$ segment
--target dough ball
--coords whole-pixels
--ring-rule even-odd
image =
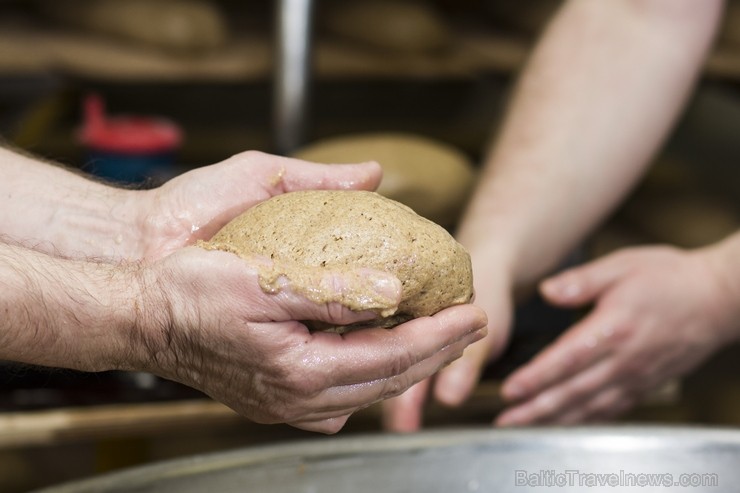
[[[419,216],[406,206],[373,192],[357,191],[301,191],[276,196],[251,208],[222,228],[210,241],[198,243],[201,247],[231,252],[245,258],[260,256],[272,259],[271,269],[260,273],[260,283],[264,291],[273,292],[285,285],[319,303],[338,300],[330,298],[315,281],[315,269],[342,271],[366,268],[393,273],[402,283],[402,299],[397,312],[383,313],[384,317],[352,327],[331,327],[318,323],[308,325],[314,329],[343,331],[370,326],[390,327],[414,318],[431,315],[449,306],[470,302],[473,295],[472,272],[469,254],[444,228]],[[363,278],[358,278],[355,284],[345,290],[352,295],[339,301],[355,311],[372,310],[382,313],[383,308]]]
[[[475,177],[472,164],[463,153],[451,146],[425,137],[398,133],[370,133],[332,138],[316,142],[295,153],[295,157],[310,161],[329,164],[362,162],[374,160],[380,163],[383,169],[383,178],[377,193],[407,205],[419,214],[445,227],[452,227],[456,222],[471,193]]]

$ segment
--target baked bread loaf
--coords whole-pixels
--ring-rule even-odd
[[[62,2],[46,0],[40,4],[44,13],[55,20],[64,24],[108,36],[183,55],[198,54],[212,51],[223,46],[227,37],[227,27],[222,15],[214,3],[204,0],[68,0]]]
[[[273,265],[260,271],[260,285],[265,292],[276,292],[286,286],[318,303],[337,301],[355,311],[375,310],[381,317],[368,323],[344,327],[333,327],[309,321],[309,328],[340,332],[369,326],[390,327],[414,318],[431,315],[449,306],[470,302],[473,295],[471,262],[468,252],[442,227],[416,214],[407,207],[373,192],[359,191],[300,191],[276,196],[251,208],[230,222],[208,241],[198,243],[203,248],[227,251],[245,258],[257,256],[270,258]],[[402,282],[402,299],[397,311],[393,300],[384,299],[369,287],[367,279],[359,278],[344,288],[340,299],[333,298],[335,289],[325,290],[315,283],[316,276],[308,275],[319,269],[356,272],[359,267],[392,273]]]
[[[316,142],[294,153],[294,157],[325,164],[363,162],[375,159],[383,167],[383,178],[378,190],[380,194],[409,206],[417,213],[445,227],[452,227],[458,219],[471,193],[475,177],[474,168],[470,161],[462,152],[450,145],[423,136],[401,133],[367,133],[330,138]]]
[[[427,2],[410,0],[339,0],[328,5],[321,13],[319,20],[327,31],[356,44],[381,51],[405,54],[422,54],[444,50],[452,44],[453,36],[443,17],[436,12]]]

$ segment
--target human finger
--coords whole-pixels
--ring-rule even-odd
[[[553,343],[536,356],[533,360],[517,370],[504,381],[501,391],[503,398],[508,401],[518,401],[527,399],[541,392],[545,389],[569,378],[587,368],[610,353],[612,349],[612,335],[616,332],[614,318],[611,312],[596,309],[584,319],[568,330]]]
[[[344,414],[373,404],[382,400],[397,396],[419,382],[425,379],[462,354],[463,349],[479,335],[473,334],[444,348],[425,360],[421,361],[404,372],[390,377],[361,383],[330,387],[303,402],[301,406],[305,409],[316,409],[313,413],[305,414],[302,419],[317,420]]]
[[[295,406],[295,417],[288,414],[283,418],[288,422],[293,423],[322,422],[331,419],[350,415],[382,400],[397,396],[437,371],[451,359],[459,357],[464,347],[471,341],[464,339],[443,349],[431,357],[415,365],[402,374],[378,380],[349,385],[337,386],[324,389],[307,398],[298,401]],[[311,375],[306,374],[306,379],[312,379]]]
[[[266,154],[250,151],[244,159],[255,164],[258,170],[263,170],[258,176],[264,188],[272,195],[301,190],[327,189],[344,190],[375,190],[379,184],[383,171],[377,162],[369,162],[353,164],[334,164],[330,165],[314,163],[298,159]]]
[[[421,428],[423,417],[423,408],[426,401],[432,379],[428,378],[412,386],[405,392],[393,398],[388,399],[383,402],[382,411],[382,424],[384,429],[388,431],[404,433],[408,433],[416,431]]]
[[[322,363],[316,369],[323,381],[330,382],[333,386],[369,382],[402,374],[421,362],[430,359],[445,348],[462,340],[466,345],[485,337],[486,315],[475,305],[460,305],[448,308],[430,317],[421,317],[404,323],[391,329],[362,329],[341,335],[319,332],[312,334],[309,359]],[[428,373],[415,380],[419,381],[432,373]],[[447,364],[454,358],[449,358]]]
[[[256,258],[251,262],[263,264],[259,268],[259,280],[262,289],[268,291],[268,300],[274,309],[273,314],[273,321],[302,320],[319,321],[338,327],[395,313],[401,298],[402,286],[400,280],[391,274],[373,269],[359,269],[344,271],[319,268],[306,268],[299,271],[292,267],[276,264],[266,259]]]
[[[623,273],[628,264],[627,253],[610,255],[581,266],[570,269],[544,280],[540,285],[540,292],[550,303],[560,306],[579,306],[592,301],[610,287]]]
[[[292,191],[321,189],[328,190],[376,190],[383,172],[376,162],[341,165],[324,165],[252,151],[246,151],[217,164],[196,169],[175,178],[147,194],[153,204],[144,208],[145,222],[158,232],[163,229],[175,231],[183,242],[209,238],[228,222],[249,208],[273,196]],[[151,208],[162,209],[159,214],[151,214]]]
[[[330,165],[313,163],[291,158],[281,158],[279,162],[283,165],[285,171],[277,183],[273,181],[267,183],[271,194],[275,194],[305,190],[375,190],[380,183],[382,172],[380,165],[374,161],[354,164],[334,164]]]
[[[433,385],[433,392],[437,401],[449,406],[457,406],[463,403],[471,394],[475,388],[485,367],[493,357],[503,352],[508,341],[511,329],[512,304],[510,298],[508,282],[500,285],[486,286],[479,292],[487,294],[481,301],[490,317],[488,323],[489,334],[482,340],[468,347],[461,358],[455,361],[436,376]]]
[[[547,423],[561,415],[577,407],[597,394],[603,389],[611,386],[615,371],[614,362],[606,358],[587,370],[551,388],[546,389],[530,399],[503,412],[496,420],[496,424],[500,426],[516,426]]]
[[[467,348],[460,359],[455,361],[436,376],[434,384],[434,396],[440,402],[449,406],[458,406],[468,398],[475,388],[486,365],[495,349],[491,347],[497,343],[491,340],[499,337],[496,332],[489,331],[487,337]]]
[[[345,414],[345,415],[323,419],[315,420],[309,420],[293,422],[288,424],[293,427],[307,431],[328,434],[335,434],[343,428],[351,414]]]
[[[612,385],[598,393],[586,401],[555,418],[550,423],[564,426],[582,423],[595,423],[608,421],[615,417],[621,415],[634,405],[634,397],[628,396],[623,386],[618,385]]]

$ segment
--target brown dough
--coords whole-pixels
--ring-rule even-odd
[[[220,13],[211,2],[199,0],[77,0],[53,1],[47,0],[42,4],[43,11],[53,18],[63,23],[125,40],[137,42],[172,52],[187,53],[208,51],[222,46],[227,36],[225,23]]]
[[[343,331],[369,326],[391,327],[409,319],[431,315],[449,306],[470,302],[473,294],[471,261],[467,251],[441,227],[419,216],[407,207],[373,192],[357,191],[301,191],[276,196],[248,210],[228,224],[209,241],[198,243],[201,247],[231,252],[245,258],[260,256],[272,259],[272,266],[260,272],[260,285],[265,292],[276,292],[286,286],[317,303],[337,301],[355,311],[372,310],[384,317],[359,326],[345,327],[329,327],[324,324],[310,324],[313,329]],[[397,312],[393,312],[393,301],[378,296],[368,285],[368,279],[359,278],[346,286],[341,297],[336,298],[334,289],[324,289],[316,282],[315,269],[341,271],[365,268],[393,273],[403,284],[402,299]]]
[[[434,52],[449,47],[453,38],[449,29],[443,19],[428,5],[423,2],[396,0],[340,0],[329,5],[320,15],[320,20],[326,30],[343,38],[373,48],[395,52],[414,53]]]
[[[332,138],[317,142],[295,153],[294,156],[305,160],[329,164],[342,163],[353,163],[374,160],[381,164],[384,174],[378,192],[387,197],[405,204],[422,216],[446,227],[454,225],[468,199],[473,186],[475,176],[472,165],[463,153],[449,145],[423,137],[408,134],[374,133]]]

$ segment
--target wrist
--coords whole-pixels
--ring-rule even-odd
[[[50,243],[54,252],[73,258],[93,257],[98,259],[119,260],[137,260],[142,258],[144,253],[143,222],[140,201],[144,192],[117,188],[88,180],[76,192],[76,197],[67,197],[56,203],[50,202],[46,205],[49,210],[53,209],[47,225],[42,225],[42,231],[46,231],[44,240]]]
[[[165,377],[174,377],[178,369],[179,363],[178,359],[176,333],[173,328],[176,323],[175,318],[174,298],[176,290],[168,283],[169,275],[164,275],[156,270],[151,263],[140,263],[130,269],[129,288],[131,304],[130,324],[123,334],[125,345],[129,350],[129,358],[127,370],[146,371],[158,374]]]
[[[734,342],[740,339],[740,268],[737,260],[740,256],[740,233],[737,233],[720,242],[695,252],[702,260],[713,281],[714,290],[711,294],[713,302],[710,313],[726,342]]]
[[[82,258],[87,257],[121,259],[140,258],[142,238],[137,202],[143,192],[118,188],[94,181],[67,169],[0,148],[0,165],[3,171],[3,180],[0,186],[0,234],[24,244],[33,245],[34,249],[69,258]]]
[[[5,317],[0,323],[0,359],[44,366],[68,368],[85,371],[101,371],[125,368],[130,358],[126,335],[132,324],[135,302],[131,295],[131,277],[127,268],[102,263],[60,259],[35,251],[16,246],[0,245],[0,270],[6,288],[0,296],[0,304]]]
[[[515,292],[518,299],[520,294],[531,292],[538,280],[519,265],[521,249],[516,247],[516,234],[504,233],[506,227],[496,228],[493,219],[485,217],[479,219],[468,213],[456,235],[456,239],[467,249],[471,256],[477,292],[493,283],[497,286],[506,286],[510,292]]]

